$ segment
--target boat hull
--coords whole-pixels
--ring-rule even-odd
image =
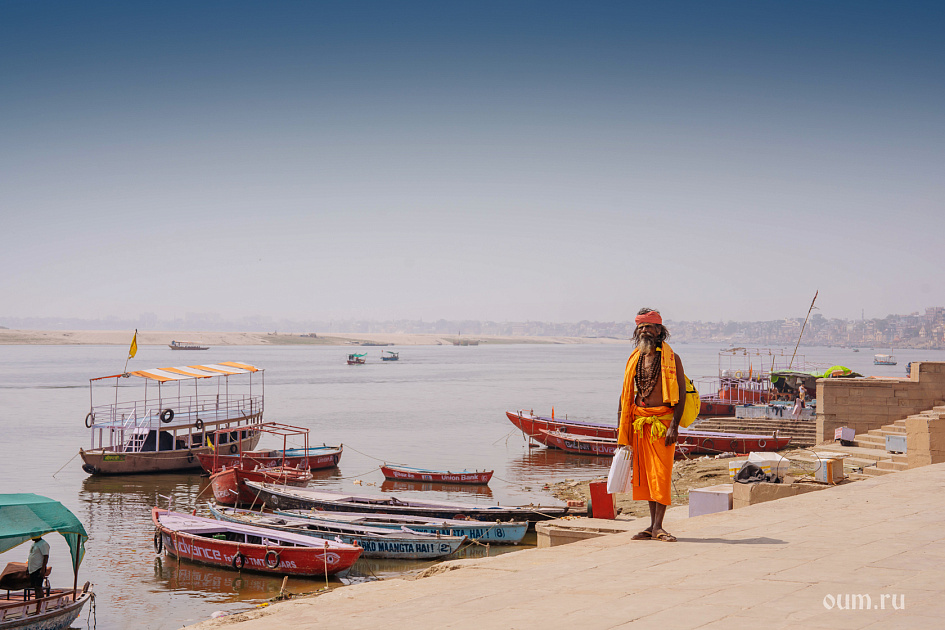
[[[381,470],[386,479],[441,483],[484,485],[489,483],[495,471],[477,471],[473,472],[467,471],[454,472],[413,469],[382,465]]]
[[[0,621],[0,630],[62,630],[70,627],[80,614],[84,606],[93,596],[92,592],[78,593],[76,600],[72,601],[73,589],[64,589],[44,599],[48,602],[46,611],[40,614],[30,614],[12,619]],[[36,606],[37,600],[14,603],[0,598],[0,608],[5,609],[7,617],[17,613],[16,609],[24,607],[28,611]]]
[[[508,419],[525,434],[541,444],[548,446],[546,437],[541,433],[542,429],[549,431],[559,431],[573,434],[593,437],[610,438],[617,439],[617,427],[603,424],[586,423],[536,416],[523,412],[518,413],[506,412]]]
[[[168,528],[161,524],[160,515],[168,511],[153,508],[152,519],[159,533],[162,549],[170,556],[200,564],[228,569],[249,571],[279,575],[320,576],[336,574],[349,569],[361,554],[361,549],[350,545],[342,546],[325,541],[325,547],[318,546],[318,541],[312,546],[283,546],[256,544],[214,539]],[[242,568],[237,568],[240,562],[236,555],[242,556]],[[273,536],[279,534],[273,530]]]
[[[340,447],[327,449],[317,448],[309,449],[308,461],[310,470],[317,470],[337,467],[344,449]],[[262,467],[268,467],[282,464],[283,459],[279,451],[261,451],[257,453],[243,451],[243,460]],[[215,472],[214,467],[214,454],[210,452],[205,452],[197,455],[200,464],[205,471],[209,473]],[[295,455],[293,448],[285,458],[285,465],[291,467],[299,467],[306,458],[303,454]],[[239,454],[217,455],[218,465],[229,467],[234,466],[240,459]]]
[[[277,468],[253,470],[248,470],[238,467],[231,467],[211,474],[210,481],[215,500],[221,504],[231,506],[239,504],[250,505],[254,504],[260,505],[261,501],[253,491],[244,483],[248,480],[259,482],[277,483],[294,486],[305,486],[312,478],[311,472],[294,469],[285,469]]]
[[[563,433],[542,430],[550,444],[552,444],[557,448],[573,454],[604,457],[612,457],[619,446],[615,439],[593,438],[581,436],[576,436]],[[677,443],[675,453],[677,459],[685,458],[692,449],[689,445]]]
[[[91,474],[114,475],[157,473],[193,470],[198,470],[202,468],[199,456],[205,454],[213,455],[209,445],[185,450],[150,451],[144,452],[118,452],[100,448],[85,450],[80,448],[80,455],[84,463],[83,469]],[[261,439],[259,433],[251,432],[242,442],[242,449],[251,451]],[[226,446],[238,452],[239,446],[234,442]]]
[[[345,512],[353,511],[392,514],[404,514],[436,518],[469,518],[482,521],[498,521],[525,520],[531,522],[554,519],[566,515],[569,508],[556,506],[519,507],[503,508],[498,506],[490,507],[460,504],[424,504],[417,502],[408,503],[392,497],[377,498],[377,502],[356,502],[325,499],[303,493],[287,492],[284,487],[248,482],[249,486],[260,495],[268,507],[281,510],[298,509],[314,509]]]

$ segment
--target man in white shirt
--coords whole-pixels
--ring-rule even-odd
[[[30,581],[30,586],[35,592],[35,598],[40,599],[43,595],[43,581],[45,577],[49,554],[49,544],[40,536],[36,536],[30,549],[28,559],[27,565]]]

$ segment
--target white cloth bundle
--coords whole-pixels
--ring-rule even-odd
[[[607,485],[607,492],[611,494],[624,493],[632,492],[632,450],[627,446],[621,446],[616,449],[608,476]]]

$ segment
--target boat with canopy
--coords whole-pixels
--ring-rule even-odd
[[[67,508],[55,500],[35,494],[0,494],[0,554],[32,540],[32,538],[50,533],[57,533],[63,536],[69,547],[74,576],[72,588],[50,588],[47,579],[43,598],[27,599],[30,592],[26,563],[9,562],[0,577],[0,601],[0,630],[23,630],[30,629],[57,630],[68,628],[79,615],[85,603],[94,597],[87,581],[82,589],[78,589],[78,569],[83,559],[88,535],[81,523]]]
[[[256,427],[263,421],[265,381],[263,369],[237,361],[209,364],[145,369],[90,379],[90,408],[84,423],[90,431],[91,443],[89,450],[80,449],[84,470],[90,474],[126,474],[176,471],[202,468],[196,455],[212,452],[208,439],[214,432],[227,429],[219,440],[219,450],[234,454],[241,450],[253,450],[261,437]],[[96,404],[95,393],[102,397],[107,394],[109,402]]]

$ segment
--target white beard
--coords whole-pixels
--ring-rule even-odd
[[[656,343],[655,339],[642,336],[637,346],[640,351],[641,355],[648,355],[652,353],[656,350]]]

